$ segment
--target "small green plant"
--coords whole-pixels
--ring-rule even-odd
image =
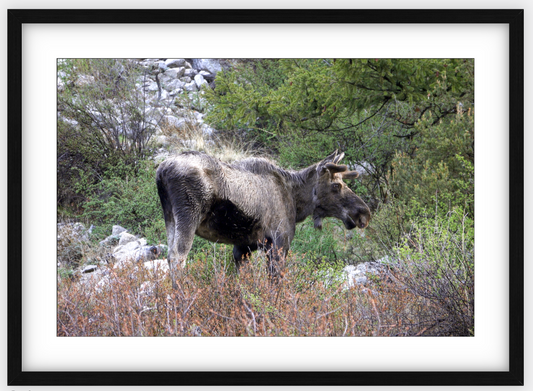
[[[73,269],[71,268],[59,267],[57,271],[58,273],[58,277],[61,279],[69,279],[74,277],[75,275],[75,273]]]
[[[344,243],[342,223],[330,218],[325,219],[322,230],[318,230],[314,227],[312,219],[310,217],[296,226],[296,233],[291,246],[291,250],[295,253],[305,253],[308,259],[320,260],[325,259],[331,262],[338,260],[342,260],[346,254],[346,249],[343,245]]]

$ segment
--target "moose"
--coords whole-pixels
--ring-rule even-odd
[[[371,218],[369,207],[342,181],[357,178],[360,174],[356,171],[348,171],[347,166],[338,164],[345,154],[335,151],[323,160],[299,171],[284,170],[265,158],[249,158],[229,164],[201,152],[185,152],[162,162],[157,169],[156,181],[165,221],[169,250],[168,259],[172,284],[176,289],[176,280],[180,269],[184,268],[195,234],[210,241],[233,245],[233,256],[238,271],[254,250],[263,249],[268,256],[268,269],[270,276],[280,277],[280,261],[286,256],[295,233],[295,225],[312,214],[315,228],[322,229],[322,218],[331,217],[339,218],[347,229],[366,228]]]

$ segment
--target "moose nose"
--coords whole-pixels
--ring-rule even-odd
[[[359,220],[359,227],[362,228],[366,228],[368,225],[368,219],[367,219],[363,217],[362,216]]]

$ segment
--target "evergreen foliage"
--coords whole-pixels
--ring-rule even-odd
[[[231,71],[218,73],[216,81],[217,88],[206,95],[211,107],[206,118],[217,128],[227,132],[240,132],[259,140],[278,156],[280,162],[286,166],[302,167],[323,158],[325,152],[338,148],[346,152],[346,161],[352,165],[364,162],[369,168],[369,174],[363,182],[366,188],[360,190],[371,198],[385,201],[390,195],[390,167],[397,153],[406,153],[412,158],[419,138],[418,122],[424,119],[427,132],[432,133],[432,126],[441,123],[446,124],[457,111],[458,103],[463,110],[473,109],[473,61],[460,59],[357,59],[282,59],[250,61]]]

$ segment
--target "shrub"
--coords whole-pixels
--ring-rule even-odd
[[[81,263],[87,252],[90,248],[90,231],[86,230],[85,226],[80,223],[75,223],[67,221],[64,221],[58,224],[57,247],[57,262],[63,267],[72,267]]]
[[[392,164],[393,172],[391,185],[397,198],[414,206],[408,213],[419,210],[419,206],[426,207],[432,204],[436,197],[441,206],[441,211],[445,211],[456,206],[464,207],[472,218],[474,214],[474,116],[472,110],[463,111],[457,102],[457,113],[454,118],[448,121],[441,121],[437,124],[432,124],[432,114],[428,115],[416,125],[416,129],[421,133],[415,154],[410,155],[405,153],[397,154]]]
[[[284,276],[277,284],[268,279],[265,255],[259,252],[254,254],[238,275],[228,270],[226,260],[215,252],[207,264],[198,260],[190,262],[180,278],[177,289],[172,289],[168,276],[150,271],[138,265],[131,264],[121,269],[108,268],[102,284],[89,280],[78,280],[59,275],[57,336],[294,336],[368,336],[431,335],[431,331],[425,327],[429,314],[426,299],[418,297],[394,282],[384,280],[378,285],[347,287],[335,278],[337,269],[333,268],[331,279],[322,275],[331,271],[331,265],[318,271],[306,262],[305,257],[291,256],[287,263]]]
[[[394,275],[415,294],[429,300],[433,305],[433,322],[426,327],[433,327],[441,333],[451,335],[474,335],[474,222],[460,207],[443,216],[437,212],[433,218],[415,221],[411,230],[403,235],[403,241],[395,249],[393,256],[398,261],[394,266]]]
[[[349,232],[339,220],[332,218],[326,218],[323,222],[323,228],[319,230],[315,228],[312,218],[308,217],[307,219],[296,225],[296,229],[294,238],[291,244],[291,252],[297,257],[302,257],[308,262],[315,266],[324,263],[331,265],[339,264],[344,265],[349,264],[353,264],[372,260],[371,244],[367,237],[367,230],[355,229]]]
[[[130,60],[108,59],[68,59],[58,61],[60,80],[58,92],[58,204],[74,207],[84,200],[85,194],[81,190],[92,184],[99,182],[106,171],[121,163],[127,166],[133,165],[151,155],[149,143],[156,129],[163,117],[164,110],[160,107],[158,92],[150,92],[143,86],[147,83],[148,71]],[[74,195],[73,188],[78,190]]]
[[[99,226],[99,231],[108,235],[113,225],[118,224],[139,235],[145,236],[149,243],[166,243],[165,239],[166,235],[164,221],[155,181],[155,164],[150,161],[139,162],[139,167],[137,171],[130,167],[119,165],[113,170],[109,170],[100,182],[89,186],[87,199],[83,206],[82,218]],[[125,178],[114,172],[126,173]]]

